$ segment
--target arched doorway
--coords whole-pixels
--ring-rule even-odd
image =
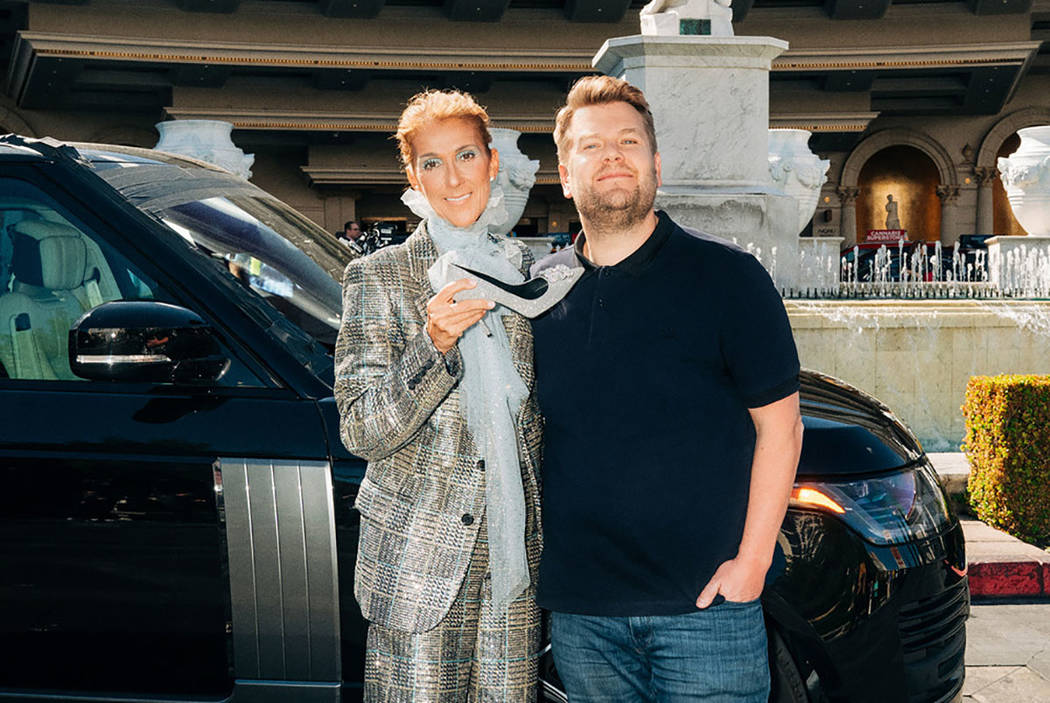
[[[845,161],[840,176],[840,186],[836,188],[840,209],[840,231],[846,248],[864,239],[868,229],[885,226],[887,192],[881,192],[878,201],[878,209],[874,209],[875,199],[870,191],[864,199],[872,201],[865,209],[857,200],[862,194],[861,171],[866,167],[871,168],[867,174],[870,183],[874,175],[881,173],[877,162],[869,167],[869,162],[880,153],[896,147],[905,147],[921,154],[923,159],[913,159],[912,151],[896,153],[906,159],[906,163],[933,163],[937,176],[932,192],[941,201],[932,208],[936,222],[940,222],[940,233],[924,218],[931,208],[923,204],[918,205],[924,219],[914,225],[905,220],[907,213],[902,213],[902,226],[915,231],[918,238],[938,239],[946,245],[954,243],[956,236],[955,215],[960,187],[956,167],[946,149],[932,137],[916,130],[904,128],[889,128],[875,133],[861,141]],[[862,209],[867,211],[863,227],[858,217]],[[898,168],[897,164],[889,163],[884,168],[891,170]],[[895,152],[891,151],[885,159],[890,162]],[[916,228],[921,227],[921,233]]]
[[[941,179],[937,165],[923,151],[909,145],[894,145],[882,149],[870,157],[860,170],[856,206],[857,242],[865,242],[869,230],[892,229],[905,229],[910,241],[938,241],[941,234],[941,203],[936,191]],[[890,201],[889,195],[895,203],[900,227],[893,227],[894,221],[887,222],[887,205]]]
[[[993,207],[993,225],[995,234],[1006,235],[1025,235],[1026,232],[1014,216],[1005,188],[1000,178],[996,177],[992,181]],[[1003,142],[996,156],[996,163],[999,158],[1011,156],[1020,146],[1020,136],[1015,132]]]

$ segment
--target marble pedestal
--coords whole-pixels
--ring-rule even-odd
[[[599,71],[625,80],[643,90],[653,112],[662,164],[662,183],[657,196],[657,207],[667,210],[678,222],[732,240],[758,254],[780,288],[787,289],[798,286],[798,209],[795,199],[777,190],[770,177],[768,162],[769,76],[771,61],[789,47],[785,41],[769,37],[649,36],[638,35],[608,39],[591,62]]]
[[[662,161],[664,190],[681,193],[696,188],[729,192],[770,192],[772,185],[768,171],[769,72],[772,59],[788,48],[787,42],[767,37],[649,36],[638,35],[608,39],[591,62],[597,70],[625,80],[643,90],[653,112]]]
[[[788,290],[800,287],[798,257],[798,237],[794,229],[798,209],[797,202],[793,197],[775,193],[729,193],[707,192],[683,193],[667,192],[661,189],[657,192],[656,209],[665,210],[679,224],[706,232],[737,243],[755,255],[770,273],[779,289]]]
[[[1028,235],[1026,236],[999,236],[990,238],[985,242],[988,249],[988,272],[990,282],[1003,292],[1014,295],[1044,298],[1050,296],[1050,236],[1040,235]]]

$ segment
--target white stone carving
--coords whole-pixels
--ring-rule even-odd
[[[1037,126],[1018,130],[1021,140],[1020,148],[1012,156],[998,158],[998,169],[1015,217],[1029,235],[1050,236],[1050,126]]]
[[[233,125],[228,122],[213,120],[172,120],[158,123],[154,125],[160,134],[160,139],[154,148],[158,150],[192,157],[213,164],[245,179],[251,178],[251,167],[254,162],[254,155],[245,153],[233,143],[231,136]]]
[[[812,218],[818,203],[821,187],[826,181],[830,161],[820,158],[808,148],[808,141],[811,135],[809,131],[797,129],[770,129],[768,164],[770,175],[777,189],[796,200],[798,207],[798,222],[796,234],[801,232]]]
[[[521,218],[531,189],[535,182],[535,175],[540,165],[538,160],[531,160],[518,148],[517,141],[521,133],[517,130],[502,128],[489,128],[492,138],[491,147],[498,151],[500,164],[497,180],[504,192],[504,205],[508,213],[508,218],[498,227],[492,227],[492,233],[503,235],[508,234]]]
[[[710,36],[733,36],[731,0],[652,0],[640,10],[641,34],[649,36],[676,36],[681,34],[681,20],[710,20],[711,26]]]

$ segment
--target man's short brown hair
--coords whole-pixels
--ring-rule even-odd
[[[568,133],[574,113],[579,108],[621,102],[629,104],[642,116],[648,138],[653,152],[657,152],[657,146],[653,116],[642,91],[623,80],[607,76],[587,76],[578,80],[569,91],[565,105],[557,112],[554,136],[560,162],[570,147]]]

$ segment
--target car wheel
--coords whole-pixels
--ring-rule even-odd
[[[806,686],[799,673],[798,668],[784,640],[774,628],[768,628],[769,656],[771,683],[770,703],[809,703],[809,698]]]

